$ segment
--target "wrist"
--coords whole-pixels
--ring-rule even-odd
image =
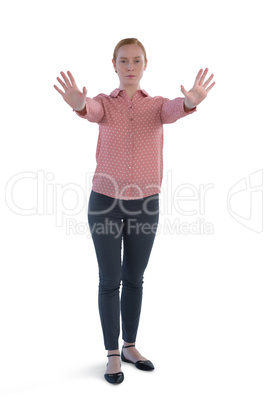
[[[184,111],[187,112],[195,108],[196,106],[197,105],[193,105],[191,104],[185,100],[184,101],[183,105],[184,107]]]
[[[75,111],[79,113],[85,114],[87,112],[86,107],[85,105],[84,108],[80,110],[72,109]]]

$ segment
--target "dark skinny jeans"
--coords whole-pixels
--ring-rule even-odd
[[[105,346],[106,350],[118,350],[118,340],[120,332],[120,309],[121,311],[123,340],[129,343],[135,343],[137,334],[141,310],[142,300],[144,272],[149,260],[157,229],[159,218],[159,193],[144,198],[132,200],[123,200],[110,197],[91,190],[88,207],[88,222],[95,249],[99,270],[99,284],[98,305]],[[121,282],[122,280],[121,301],[119,294]],[[123,257],[121,262],[122,253]]]

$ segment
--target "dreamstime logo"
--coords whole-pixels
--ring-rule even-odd
[[[261,169],[251,174],[247,178],[243,178],[235,183],[230,189],[227,196],[227,205],[230,215],[238,222],[245,227],[255,232],[260,233],[263,229],[263,192],[262,188],[263,184],[263,170]]]
[[[81,186],[76,183],[69,183],[67,184],[53,183],[55,176],[52,172],[45,173],[42,169],[35,172],[20,172],[12,176],[8,181],[6,185],[6,203],[10,210],[15,213],[21,215],[54,215],[56,227],[61,227],[65,226],[67,234],[78,234],[83,235],[89,233],[89,229],[87,219],[82,222],[78,222],[76,217],[82,212],[86,218],[88,211],[87,209],[90,190],[90,183],[95,173],[91,172],[86,174],[85,186],[86,192]],[[166,186],[161,191],[161,211],[164,215],[163,223],[158,224],[158,233],[184,234],[187,235],[214,234],[214,228],[212,222],[206,222],[204,218],[205,214],[206,193],[215,186],[212,184],[200,184],[197,186],[190,183],[185,183],[174,186],[174,182],[172,179],[172,171],[167,171]],[[115,180],[109,176],[105,176],[105,179],[110,180],[114,185],[116,191],[117,184]],[[68,204],[75,194],[76,202],[70,209]],[[186,218],[179,219],[176,215]],[[172,215],[171,219],[165,216]]]

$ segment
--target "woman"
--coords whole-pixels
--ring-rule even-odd
[[[182,85],[181,90],[185,97],[172,100],[160,96],[152,97],[140,87],[140,82],[148,62],[145,49],[141,42],[134,38],[128,38],[120,41],[115,48],[112,61],[114,69],[119,78],[119,86],[108,95],[101,93],[92,99],[88,97],[86,87],[80,92],[71,73],[67,72],[69,78],[61,71],[64,82],[57,77],[65,92],[53,86],[80,117],[99,124],[99,134],[96,155],[97,165],[93,179],[93,184],[88,207],[88,221],[96,253],[99,269],[99,310],[105,346],[109,358],[104,376],[107,381],[113,384],[119,384],[125,379],[121,367],[118,341],[120,330],[120,309],[122,318],[122,332],[124,343],[121,354],[122,361],[133,363],[140,370],[154,370],[153,363],[139,353],[135,345],[141,309],[144,271],[148,263],[155,237],[159,218],[159,195],[161,187],[163,171],[163,124],[169,124],[195,111],[198,104],[203,101],[215,82],[208,87],[213,75],[204,83],[208,69],[200,70],[196,77],[193,87],[188,93]],[[121,302],[118,294],[122,280]],[[123,247],[123,261],[121,262],[122,245]]]

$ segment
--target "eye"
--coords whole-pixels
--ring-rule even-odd
[[[138,63],[141,61],[139,60],[135,61]]]

